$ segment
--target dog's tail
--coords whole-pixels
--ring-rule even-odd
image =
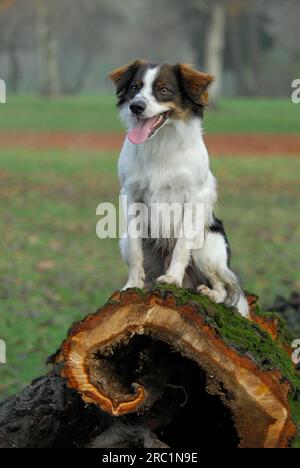
[[[228,268],[222,273],[222,279],[224,282],[227,292],[227,296],[224,303],[230,307],[236,307],[238,311],[241,315],[245,317],[249,317],[249,306],[247,300],[243,291],[241,288],[239,279],[235,273]]]

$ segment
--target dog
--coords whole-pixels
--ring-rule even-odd
[[[204,242],[199,248],[192,248],[184,237],[166,239],[162,236],[155,239],[125,236],[120,241],[121,254],[129,268],[129,277],[124,289],[146,287],[154,282],[192,288],[216,303],[223,303],[227,306],[236,308],[242,316],[249,317],[249,307],[238,277],[230,267],[230,246],[222,223],[214,214],[214,206],[217,200],[217,187],[215,178],[210,170],[208,153],[203,140],[202,122],[204,109],[208,104],[208,88],[214,79],[211,75],[195,70],[192,66],[185,64],[174,65],[149,63],[143,60],[137,60],[111,72],[109,76],[115,85],[120,116],[128,131],[118,162],[118,169],[122,195],[127,197],[127,208],[133,203],[142,203],[148,207],[156,203],[179,203],[182,207],[186,203],[201,203],[204,207]],[[164,218],[150,220],[157,224],[164,224]],[[171,226],[162,226],[162,230]]]

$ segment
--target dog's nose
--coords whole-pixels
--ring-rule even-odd
[[[146,104],[141,100],[137,101],[136,101],[131,104],[130,105],[130,109],[133,114],[139,115],[144,112],[146,108]]]

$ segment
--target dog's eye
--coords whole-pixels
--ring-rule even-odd
[[[132,84],[130,87],[131,90],[134,91],[138,90],[138,85],[135,83],[136,84]]]
[[[161,94],[166,96],[171,94],[171,92],[168,88],[164,87],[160,89]]]

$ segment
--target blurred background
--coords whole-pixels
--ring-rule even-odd
[[[127,270],[120,257],[116,240],[99,240],[96,236],[96,206],[103,201],[117,202],[119,187],[116,171],[116,162],[124,135],[115,107],[114,88],[107,78],[108,71],[137,58],[170,63],[187,62],[216,76],[204,122],[205,138],[211,157],[212,168],[219,181],[219,200],[216,213],[224,222],[233,248],[233,268],[240,274],[245,289],[259,295],[262,308],[279,311],[300,338],[300,133],[300,105],[291,103],[292,81],[300,77],[299,21],[300,5],[299,0],[84,0],[0,0],[0,78],[7,84],[7,104],[0,104],[0,235],[2,246],[0,261],[0,338],[7,342],[7,365],[0,365],[0,399],[20,389],[33,378],[44,372],[46,357],[58,348],[71,322],[98,308],[111,294],[125,283]]]
[[[39,92],[45,95],[111,91],[106,75],[114,67],[140,57],[160,62],[171,62],[183,61],[193,63],[203,69],[217,72],[217,87],[225,96],[289,96],[290,78],[300,74],[300,53],[298,44],[300,5],[298,0],[221,0],[217,1],[197,0],[95,0],[50,0],[1,0],[0,41],[1,75],[7,80],[9,92]]]

